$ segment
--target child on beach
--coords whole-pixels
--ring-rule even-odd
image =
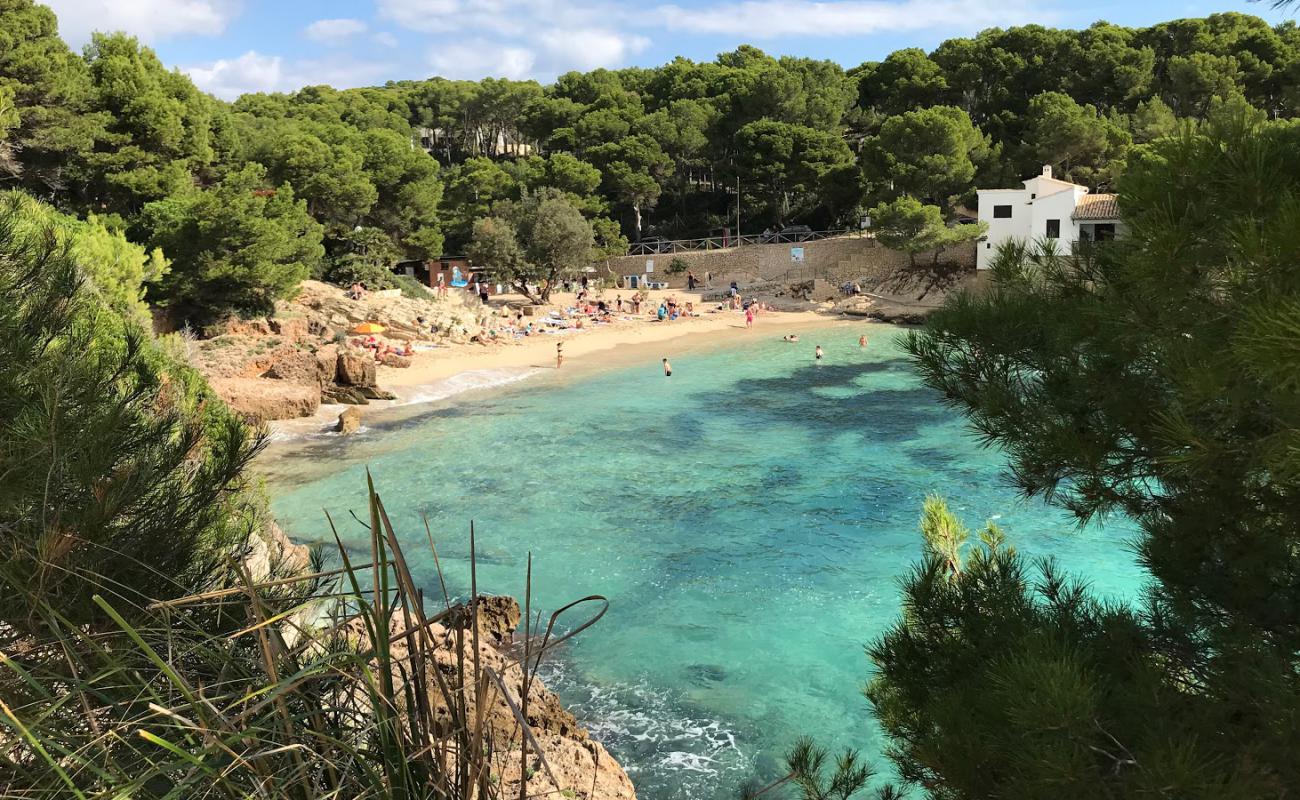
[[[563,342],[561,341],[556,343],[556,367],[557,369],[561,368],[563,360]]]
[[[746,327],[752,329],[755,315],[755,310],[752,304],[746,310],[745,315]]]

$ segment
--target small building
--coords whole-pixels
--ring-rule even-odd
[[[1024,181],[1022,189],[978,189],[978,219],[988,224],[988,233],[978,244],[976,263],[978,269],[988,269],[1001,243],[1014,238],[1031,241],[1047,238],[1058,240],[1062,251],[1067,252],[1080,241],[1103,241],[1123,234],[1123,224],[1119,217],[1116,195],[1110,194],[1092,194],[1087,187],[1053,178],[1051,166],[1044,166],[1042,174]]]
[[[435,260],[398,262],[394,267],[395,273],[409,276],[432,288],[436,288],[439,282],[438,277],[441,273],[443,281],[449,286],[463,287],[468,277],[473,271],[468,258],[461,256],[442,256]]]

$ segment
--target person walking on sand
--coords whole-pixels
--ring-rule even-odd
[[[865,348],[867,345],[867,338],[865,335],[861,335],[858,342],[860,348]]]
[[[563,361],[563,342],[561,341],[556,343],[556,366],[557,370],[561,368]]]
[[[819,344],[815,348],[815,359],[820,362],[824,356],[823,350]]]
[[[662,361],[664,373],[665,377],[672,377],[672,366],[667,358],[663,358]]]
[[[755,310],[753,305],[750,305],[746,310],[745,314],[746,326],[747,328],[752,329],[755,316]]]

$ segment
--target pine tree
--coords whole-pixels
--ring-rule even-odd
[[[1180,797],[1197,798],[1279,797],[1300,779],[1300,546],[1300,128],[1288,123],[1263,124],[1242,115],[1220,117],[1135,151],[1119,190],[1128,237],[1079,255],[1029,258],[1025,247],[1004,250],[986,294],[954,299],[908,346],[927,381],[967,414],[984,439],[1006,451],[1014,480],[1027,494],[1043,496],[1085,520],[1116,512],[1141,524],[1138,555],[1152,575],[1143,604],[1133,608],[1102,603],[1051,563],[1028,564],[993,536],[954,569],[952,554],[933,548],[906,583],[903,619],[869,651],[880,672],[867,692],[892,743],[890,753],[903,777],[938,798]]]
[[[25,217],[32,207],[10,195],[0,207],[0,454],[0,567],[9,586],[25,586],[25,593],[0,593],[0,620],[19,629],[32,622],[33,607],[53,608],[74,624],[93,621],[99,613],[90,596],[95,593],[160,599],[190,592],[228,574],[230,557],[240,555],[258,519],[258,503],[247,494],[242,471],[261,444],[212,394],[197,373],[166,355],[134,319],[125,318],[86,280],[77,262],[75,241]]]

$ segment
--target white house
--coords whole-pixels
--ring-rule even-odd
[[[1115,194],[1090,194],[1086,187],[1053,178],[1051,166],[1044,166],[1042,174],[1023,182],[1023,189],[978,189],[978,219],[988,224],[988,233],[978,244],[976,264],[978,269],[987,269],[1001,244],[1011,238],[1033,241],[1044,238],[1057,239],[1062,252],[1067,252],[1080,240],[1101,241],[1114,238],[1123,232],[1123,224],[1120,220]]]

